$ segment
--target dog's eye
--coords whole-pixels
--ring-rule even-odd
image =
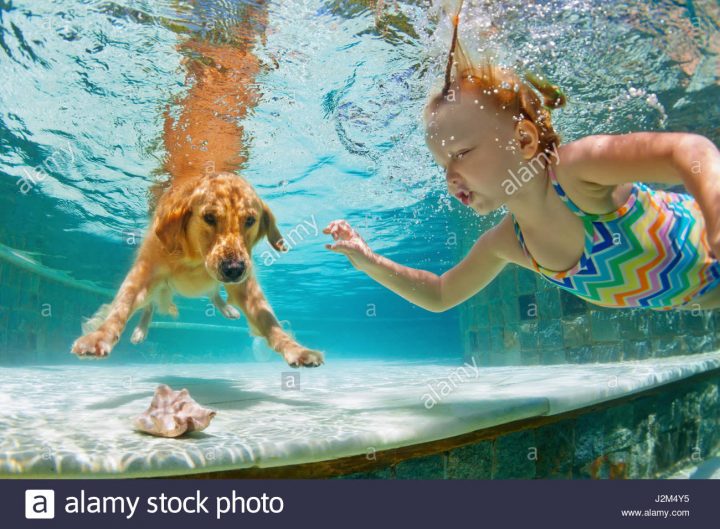
[[[246,218],[245,223],[245,227],[248,228],[252,227],[255,223],[256,221],[255,217],[251,216],[250,216]]]
[[[217,220],[214,214],[210,213],[206,213],[203,217],[204,221],[209,225],[213,226],[216,224]]]

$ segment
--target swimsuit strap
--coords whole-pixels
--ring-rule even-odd
[[[550,176],[553,187],[558,195],[561,199],[568,207],[575,214],[580,217],[585,217],[590,216],[580,208],[571,200],[558,181],[552,166],[548,164],[548,172]]]
[[[584,219],[590,216],[574,204],[567,195],[562,187],[559,183],[551,166],[548,164],[548,172],[550,176],[553,187],[558,195],[569,208],[572,212]],[[514,215],[510,212],[516,236],[525,255],[528,257],[536,271],[542,273],[542,268],[529,251],[527,247],[520,227]],[[587,224],[585,230],[587,239]]]
[[[520,227],[511,211],[510,214],[513,222],[515,234],[525,255],[529,258],[534,267],[536,271],[540,272],[540,268],[538,264],[530,253],[525,244],[524,238],[521,231]]]

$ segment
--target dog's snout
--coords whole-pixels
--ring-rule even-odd
[[[228,281],[235,281],[242,277],[244,273],[246,268],[246,263],[242,260],[226,259],[221,262],[220,267],[220,271],[224,279]]]

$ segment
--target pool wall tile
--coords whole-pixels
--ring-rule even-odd
[[[447,475],[447,479],[490,479],[492,476],[492,453],[493,449],[491,440],[454,449],[448,452]]]
[[[391,468],[384,468],[376,471],[360,472],[351,474],[343,476],[338,476],[338,478],[351,479],[393,479],[394,477]]]
[[[438,454],[429,456],[407,460],[397,464],[395,467],[395,479],[444,479],[446,475],[446,454]]]
[[[574,453],[574,430],[570,421],[543,426],[535,430],[535,439],[537,447],[536,475],[544,478],[559,479],[572,477],[572,469]]]
[[[535,442],[535,433],[532,429],[503,435],[496,438],[493,447],[492,479],[533,479],[536,474],[536,466],[537,448]]]

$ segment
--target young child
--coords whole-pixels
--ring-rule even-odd
[[[558,88],[529,75],[526,82],[510,70],[487,63],[474,67],[457,40],[457,18],[442,92],[431,98],[425,108],[426,140],[433,157],[445,171],[448,191],[464,205],[483,215],[504,205],[509,212],[497,225],[483,234],[460,263],[441,275],[406,267],[374,253],[345,220],[332,221],[324,231],[336,241],[326,248],[346,255],[355,267],[414,304],[434,312],[447,311],[483,289],[510,262],[537,272],[549,281],[591,303],[611,307],[645,307],[660,310],[676,308],[705,309],[720,307],[720,186],[720,153],[712,142],[701,136],[683,133],[639,133],[587,137],[561,146],[551,123],[549,110],[563,105],[566,100]],[[692,195],[653,190],[643,182],[683,183]],[[543,106],[535,89],[545,98]]]

